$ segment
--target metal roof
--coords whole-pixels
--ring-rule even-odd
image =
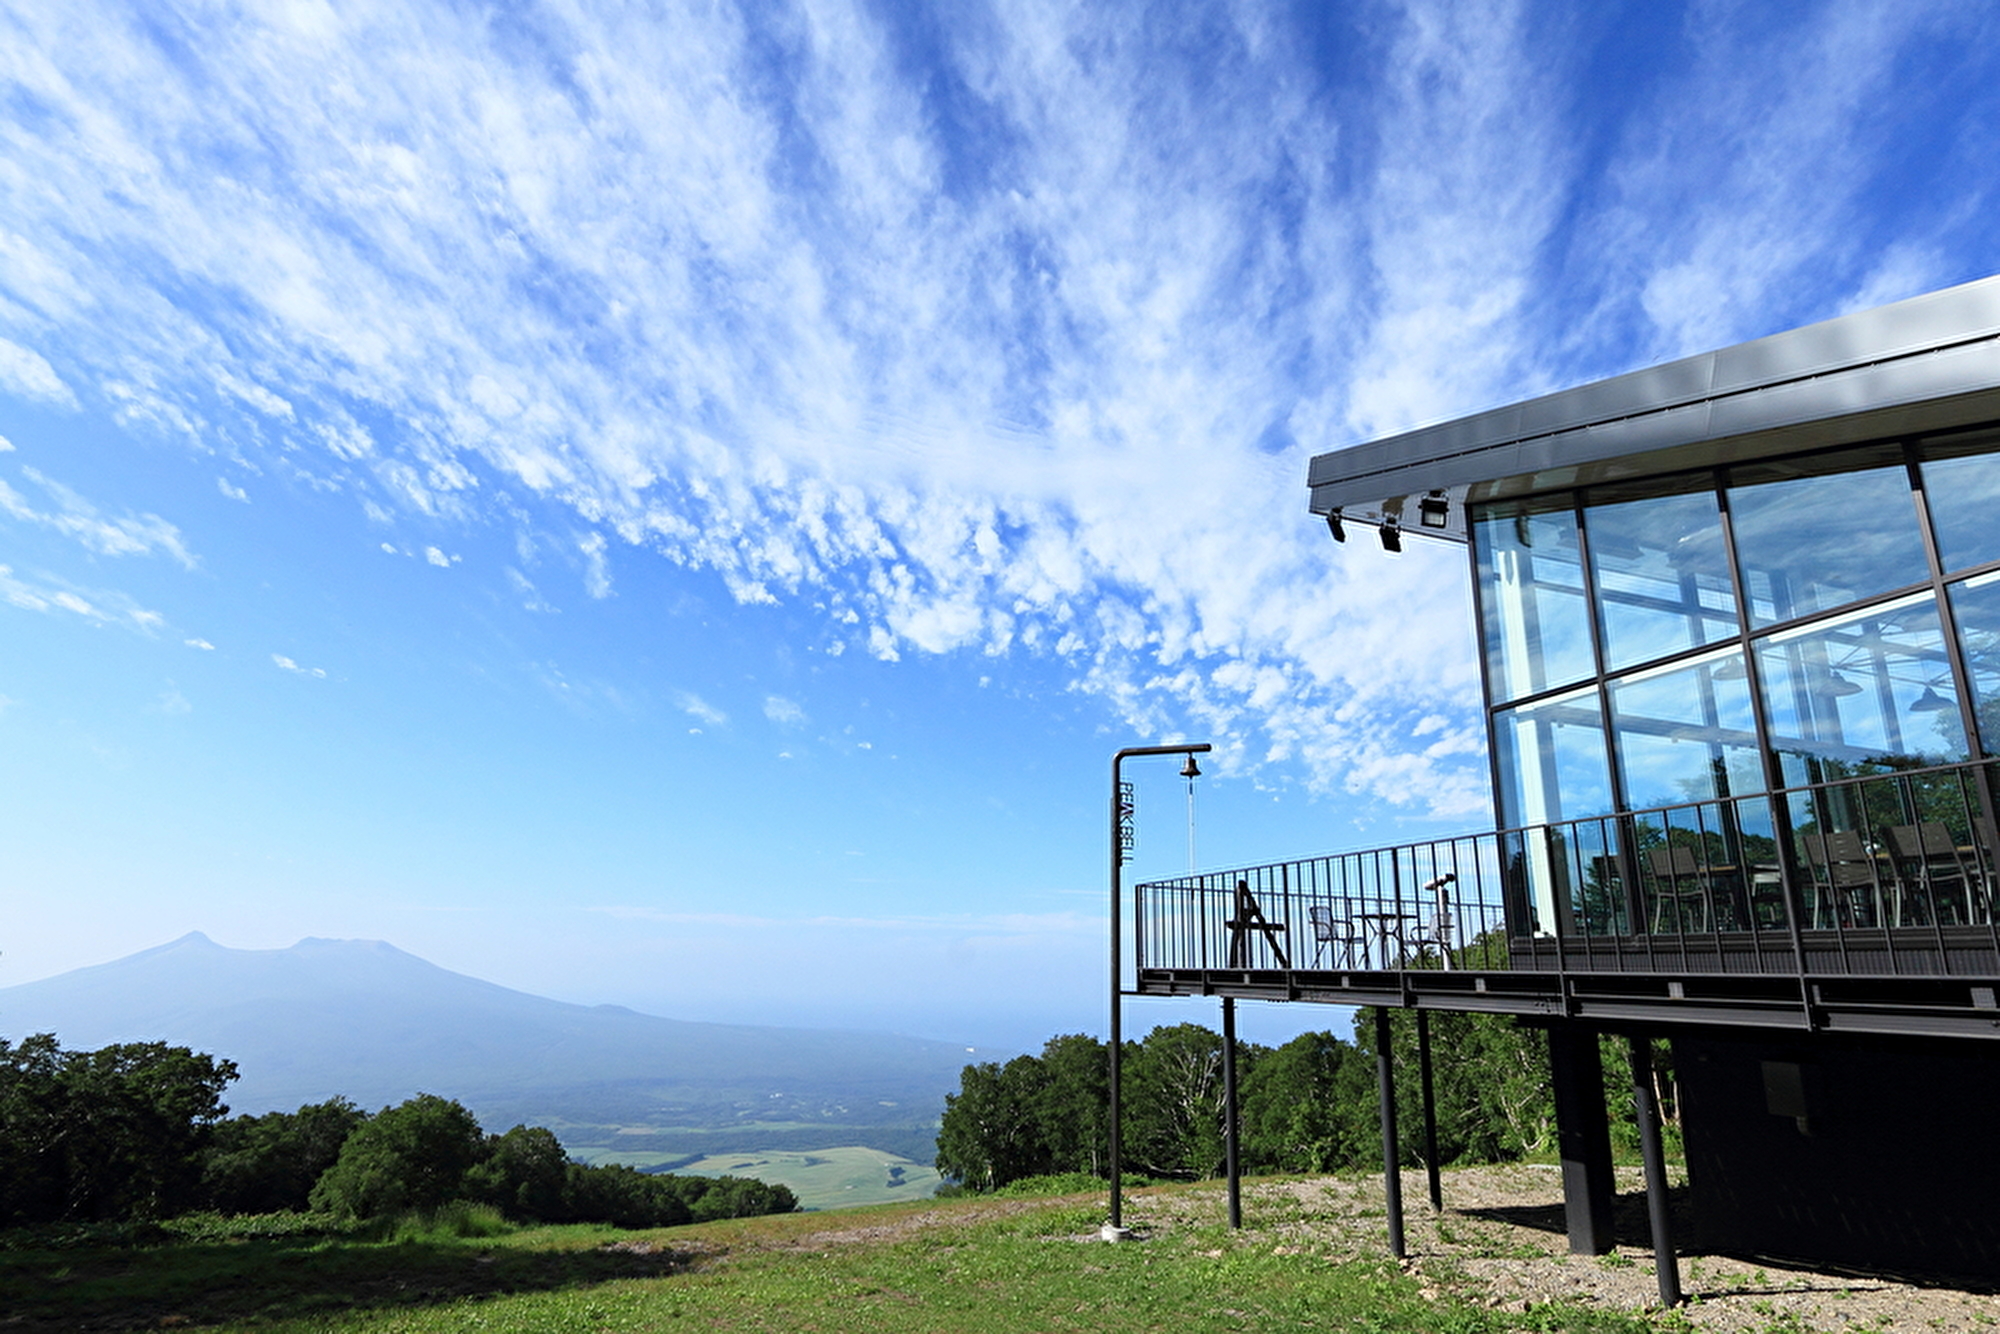
[[[1447,536],[1463,538],[1463,502],[1524,495],[1592,483],[1722,464],[1887,436],[1946,429],[2000,419],[2000,275],[1317,456],[1309,468],[1310,510],[1365,522],[1409,518],[1408,532],[1424,531],[1404,511],[1411,498],[1442,489],[1454,502]]]

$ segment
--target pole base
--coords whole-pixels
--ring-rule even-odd
[[[1135,1240],[1135,1234],[1132,1229],[1112,1224],[1108,1222],[1101,1227],[1099,1234],[1099,1240],[1115,1243]]]

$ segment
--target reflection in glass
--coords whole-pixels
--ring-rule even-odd
[[[1718,505],[1712,490],[1693,494],[1669,495],[1588,508],[1584,519],[1596,581],[1607,668],[1613,669],[1661,657],[1734,636],[1738,629],[1736,601],[1727,563]]]
[[[1568,509],[1537,513],[1512,504],[1487,506],[1475,511],[1473,526],[1478,562],[1478,597],[1487,639],[1489,688],[1493,702],[1519,698],[1589,676],[1594,671],[1574,512]]]
[[[1932,595],[1921,593],[1864,612],[1773,636],[1759,643],[1757,655],[1772,736],[1787,785],[1969,759],[1957,708],[1936,708],[1933,701],[1948,694],[1950,677],[1940,622]]]
[[[1992,519],[2000,509],[2000,454],[1987,453],[1947,458],[1929,458],[1921,465],[1927,504],[1932,517],[1943,568],[1948,572],[2000,559],[2000,527]],[[1983,441],[1985,448],[2000,448],[2000,438]]]
[[[1988,574],[1951,587],[1950,596],[1973,693],[1974,714],[1980,735],[1982,754],[1990,757],[2000,753],[2000,574]],[[1950,698],[1950,681],[1941,682],[1933,692],[1956,708],[1956,701]]]
[[[1770,625],[1926,580],[1929,574],[1906,470],[1899,465],[1865,471],[1791,478],[1732,488],[1730,498],[1733,527],[1753,624]]]
[[[1494,723],[1500,781],[1499,805],[1503,828],[1578,819],[1604,814],[1611,809],[1608,764],[1597,691],[1590,688],[1497,714]]]
[[[1674,805],[1764,790],[1750,691],[1741,653],[1733,650],[1687,665],[1655,671],[1610,684],[1616,756],[1628,806],[1635,809]]]

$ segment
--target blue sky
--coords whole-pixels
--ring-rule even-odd
[[[1979,3],[850,4],[765,2],[630,8],[544,4],[60,4],[0,14],[0,986],[112,958],[199,928],[228,946],[274,949],[308,935],[382,938],[447,966],[548,995],[688,1017],[878,1027],[1005,1046],[1102,1025],[1106,779],[1113,749],[1170,738],[1215,742],[1195,817],[1205,866],[1369,845],[1490,823],[1462,552],[1335,547],[1304,509],[1312,453],[1988,274],[2000,267],[2000,19]],[[1170,762],[1143,766],[1140,876],[1186,868],[1187,800]],[[1317,1010],[1257,1018],[1252,1033],[1335,1022]]]

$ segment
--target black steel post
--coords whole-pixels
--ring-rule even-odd
[[[1653,1082],[1653,1065],[1649,1038],[1633,1034],[1629,1039],[1631,1072],[1646,1184],[1649,1216],[1659,1294],[1664,1307],[1673,1308],[1683,1302],[1677,1257],[1671,1233],[1668,1190],[1657,1103]]]
[[[1375,1010],[1375,1028],[1388,1235],[1391,1254],[1400,1260],[1406,1255],[1403,1219],[1389,1013],[1388,1008],[1379,1006]]]
[[[1224,1155],[1224,1169],[1230,1181],[1230,1227],[1244,1226],[1244,1199],[1242,1171],[1242,1159],[1238,1153],[1238,1133],[1242,1125],[1236,1104],[1236,997],[1222,997],[1222,1151]]]
[[[1438,1157],[1437,1134],[1432,1065],[1427,1011],[1420,1008],[1416,1010],[1420,1079],[1424,1128],[1427,1180],[1430,1202],[1434,1212],[1442,1212],[1441,1179]]]
[[[1122,1006],[1121,1001],[1121,884],[1124,856],[1122,795],[1120,770],[1126,752],[1120,751],[1113,759],[1111,796],[1109,937],[1110,951],[1108,1168],[1110,1179],[1109,1226],[1114,1236],[1122,1226],[1121,1091]]]
[[[1121,923],[1122,867],[1124,863],[1122,792],[1122,762],[1129,757],[1168,754],[1192,755],[1211,751],[1210,743],[1123,748],[1113,757],[1110,807],[1109,988],[1109,1094],[1108,1167],[1110,1178],[1110,1236],[1122,1233],[1122,1161],[1121,1102],[1122,1052]]]
[[[1225,1099],[1225,1146],[1228,1207],[1228,1226],[1233,1229],[1240,1229],[1242,1224],[1240,1188],[1239,1119],[1236,1048],[1235,1003],[1234,997],[1223,997],[1222,1004],[1224,1093]]]

